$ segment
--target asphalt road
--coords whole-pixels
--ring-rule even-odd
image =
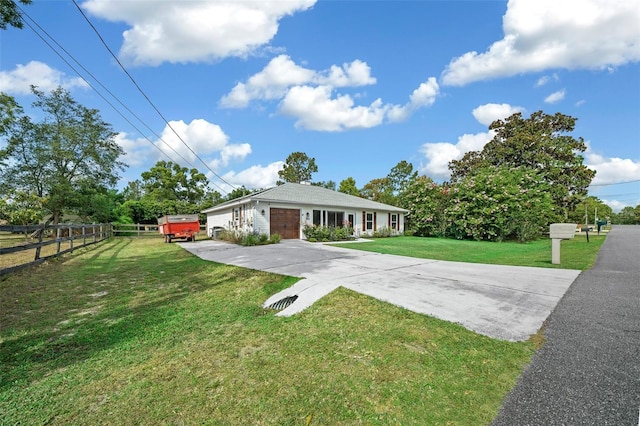
[[[545,329],[546,343],[535,355],[504,402],[498,417],[493,422],[493,426],[559,425],[638,426],[640,420],[640,226],[614,226],[604,244],[593,268],[580,274],[567,291],[547,320]]]

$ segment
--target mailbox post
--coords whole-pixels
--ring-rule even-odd
[[[560,243],[562,239],[572,239],[574,238],[577,225],[572,223],[555,223],[550,225],[550,237],[552,240],[552,264],[560,264]]]

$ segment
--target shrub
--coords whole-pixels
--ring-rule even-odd
[[[351,239],[353,234],[353,228],[349,227],[328,227],[312,225],[305,225],[303,228],[303,233],[306,239],[311,242],[320,241],[326,242],[333,241],[342,241]]]
[[[275,233],[274,234],[273,233],[269,239],[269,240],[271,244],[276,244],[280,242],[281,241],[281,237],[279,234]]]

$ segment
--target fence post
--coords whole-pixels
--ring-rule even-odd
[[[73,252],[74,244],[73,245],[74,239],[73,228],[71,227],[68,228],[68,233],[70,244],[70,252]]]
[[[42,247],[43,235],[45,227],[45,225],[41,225],[43,226],[38,230],[37,229],[38,235],[38,242],[39,244],[37,248],[36,248],[34,261],[36,261],[40,259],[41,247]]]
[[[85,246],[86,244],[86,225],[82,225],[82,230],[83,244],[81,245]]]
[[[61,228],[58,227],[56,231],[57,249],[56,254],[59,255],[61,248],[61,242],[62,232]]]

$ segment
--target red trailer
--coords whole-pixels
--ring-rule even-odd
[[[174,239],[185,239],[188,241],[195,241],[197,232],[198,233],[200,229],[199,217],[196,213],[192,215],[166,215],[158,219],[159,231],[164,237],[165,242],[170,243]]]

